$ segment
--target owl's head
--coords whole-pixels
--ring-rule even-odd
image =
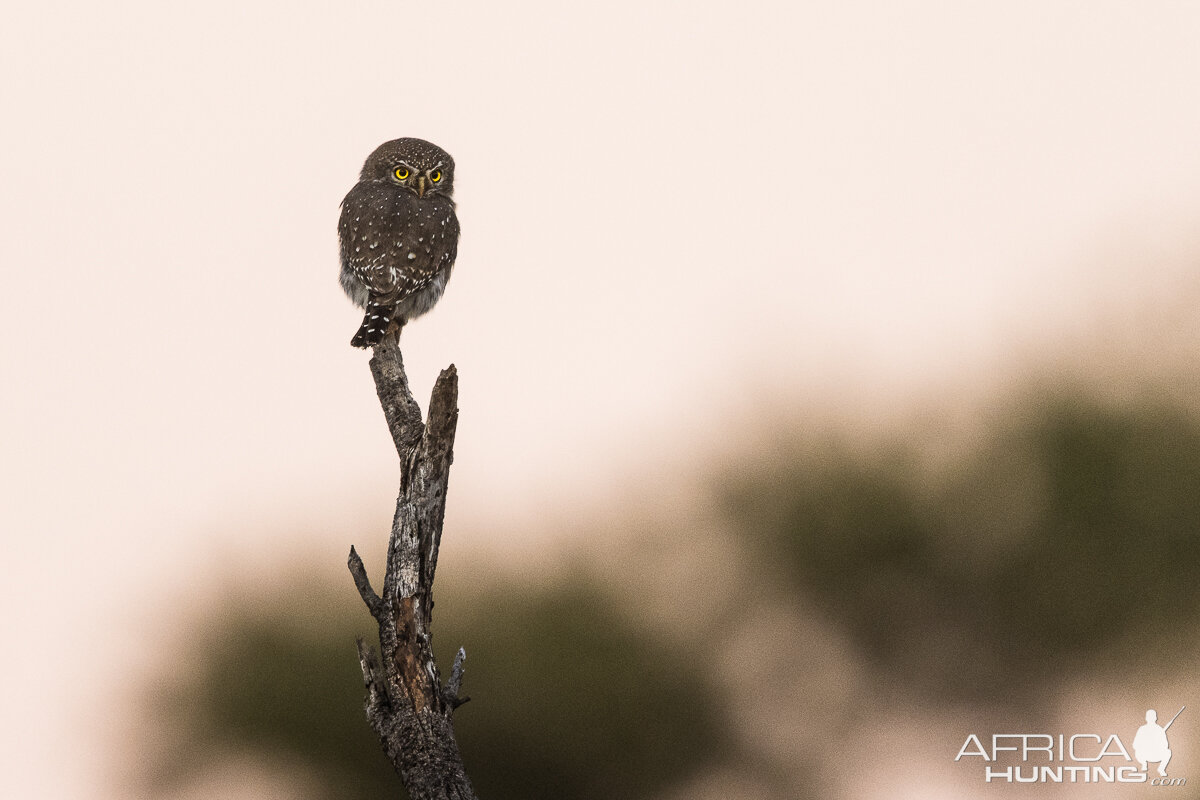
[[[453,190],[454,162],[451,156],[441,148],[425,140],[414,138],[400,138],[385,143],[376,148],[367,159],[361,173],[360,180],[387,183],[410,190],[421,197],[434,194],[449,196]]]

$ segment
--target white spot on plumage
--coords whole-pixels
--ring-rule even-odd
[[[416,253],[410,251],[407,256],[408,260],[412,260],[416,258]]]

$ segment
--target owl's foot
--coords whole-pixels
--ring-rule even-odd
[[[405,324],[405,318],[398,318],[390,324],[387,334],[393,337],[398,347],[402,330]]]

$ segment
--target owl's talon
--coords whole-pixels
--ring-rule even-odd
[[[399,345],[401,334],[405,321],[401,319],[396,319],[390,324],[386,335],[388,335],[392,337],[397,345]]]

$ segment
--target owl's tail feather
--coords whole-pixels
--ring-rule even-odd
[[[362,323],[351,341],[352,346],[360,348],[373,347],[381,341],[386,333],[392,321],[392,316],[394,312],[394,301],[390,301],[385,305],[368,302]]]

